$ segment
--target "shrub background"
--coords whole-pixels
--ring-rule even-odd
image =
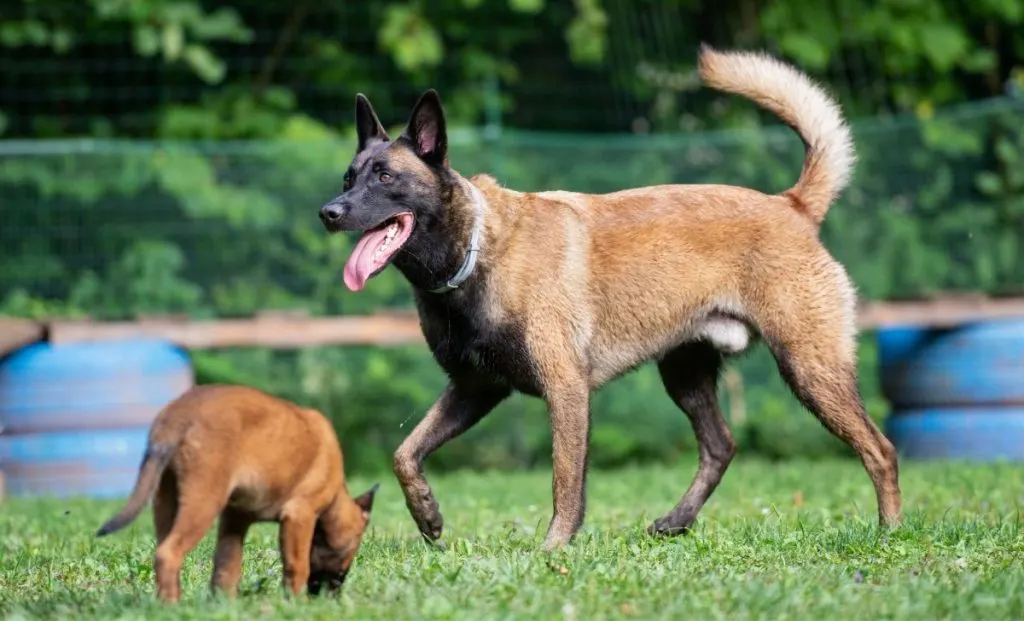
[[[352,101],[357,90],[369,95],[385,123],[397,132],[422,88],[437,86],[450,116],[452,164],[466,175],[487,170],[511,188],[602,192],[644,184],[679,182],[733,183],[778,192],[795,182],[804,153],[795,135],[746,101],[699,88],[694,71],[697,45],[766,47],[828,83],[854,121],[859,163],[853,184],[831,211],[822,232],[826,245],[847,267],[866,299],[917,297],[950,290],[1019,291],[1024,280],[1021,228],[1024,221],[1024,106],[1019,99],[1024,53],[1024,0],[1002,0],[973,5],[942,0],[825,3],[811,11],[801,0],[727,0],[723,3],[517,0],[446,0],[430,4],[372,1],[335,4],[239,2],[232,10],[197,1],[10,0],[0,32],[0,313],[29,317],[86,316],[109,319],[177,313],[198,317],[243,316],[266,310],[299,310],[315,314],[360,313],[409,308],[410,289],[393,269],[356,296],[345,291],[340,275],[352,239],[323,234],[315,210],[336,191],[352,153]],[[255,349],[192,353],[200,380],[250,383],[332,414],[354,470],[387,468],[391,452],[434,400],[445,380],[424,349],[352,347],[277,352]],[[597,466],[671,460],[695,447],[688,422],[664,394],[654,369],[646,367],[600,390],[593,400],[593,459]],[[731,421],[741,450],[779,458],[846,453],[785,390],[763,348],[733,364],[743,378],[744,419]],[[441,449],[430,467],[524,467],[550,460],[550,434],[542,403],[515,396],[464,438]],[[861,382],[871,415],[881,421],[887,408],[878,391],[872,334],[862,337]]]

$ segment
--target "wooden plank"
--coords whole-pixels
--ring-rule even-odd
[[[148,318],[127,322],[52,321],[48,326],[50,341],[55,344],[96,341],[134,337],[150,337],[168,340],[187,348],[262,347],[285,349],[327,345],[369,345],[392,346],[424,343],[417,316],[412,312],[361,316],[308,317],[300,313],[279,313],[263,314],[253,318],[192,321],[182,318]],[[858,324],[861,329],[903,325],[927,327],[950,327],[969,322],[1017,317],[1024,318],[1024,298],[949,297],[930,300],[864,303],[858,310]]]
[[[868,302],[858,309],[858,323],[861,329],[866,329],[904,325],[924,327],[950,327],[971,322],[1012,318],[1024,318],[1024,298],[990,298],[979,296],[940,297],[932,300],[889,302]]]
[[[40,322],[24,319],[0,316],[0,357],[42,339],[45,335],[45,325]]]
[[[56,344],[142,337],[161,338],[191,349],[238,347],[264,347],[286,349],[326,345],[399,345],[424,343],[416,315],[389,315],[320,317],[263,316],[247,319],[231,319],[204,321],[190,321],[152,318],[137,322],[54,321],[49,324],[50,342]]]

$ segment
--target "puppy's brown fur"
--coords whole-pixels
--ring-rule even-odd
[[[833,99],[797,70],[763,54],[701,48],[699,74],[710,87],[748,97],[790,124],[807,144],[807,158],[796,185],[777,196],[727,185],[663,185],[596,195],[560,191],[525,193],[504,188],[484,174],[467,181],[448,166],[444,117],[437,94],[429,90],[415,106],[406,131],[394,142],[385,134],[365,97],[357,98],[358,152],[346,177],[346,191],[321,209],[321,218],[329,231],[368,229],[404,213],[415,216],[415,229],[392,260],[413,285],[426,341],[451,380],[446,390],[394,455],[394,466],[411,512],[424,536],[432,541],[441,535],[443,520],[422,469],[425,458],[444,443],[469,429],[514,390],[544,398],[549,406],[553,430],[554,514],[543,546],[548,549],[570,542],[584,518],[590,392],[647,360],[655,360],[669,396],[691,420],[701,455],[696,477],[675,507],[651,525],[650,532],[672,534],[688,531],[732,460],[736,446],[716,401],[716,382],[725,357],[742,352],[759,337],[773,352],[782,375],[805,406],[831,431],[857,451],[875,487],[881,524],[897,524],[901,507],[896,451],[865,414],[855,376],[855,292],[847,273],[819,241],[819,226],[836,196],[848,182],[855,157],[849,131]],[[476,271],[455,291],[430,293],[463,264],[477,208],[482,208],[483,234]]]
[[[98,537],[121,529],[137,517],[152,495],[157,540],[155,567],[158,595],[166,601],[177,601],[180,595],[180,571],[183,560],[220,516],[211,586],[234,597],[240,579],[243,542],[252,523],[273,521],[280,523],[280,542],[285,587],[299,595],[305,586],[314,594],[323,586],[333,591],[340,587],[360,546],[377,486],[353,501],[345,483],[342,454],[333,427],[323,415],[245,386],[207,385],[194,387],[167,406],[155,419],[136,485],[124,509],[99,529]]]

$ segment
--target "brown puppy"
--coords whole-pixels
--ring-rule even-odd
[[[359,548],[370,514],[377,485],[353,501],[346,488],[341,450],[331,424],[323,415],[245,386],[207,385],[194,387],[168,405],[153,422],[138,479],[125,508],[100,528],[97,537],[117,531],[136,518],[152,495],[157,542],[154,564],[159,597],[176,602],[180,595],[180,571],[183,560],[220,516],[211,586],[234,597],[240,579],[243,543],[249,527],[256,522],[279,522],[284,585],[297,595],[306,587],[314,595],[325,585],[331,592],[339,589]]]
[[[466,180],[448,166],[444,113],[434,90],[422,95],[402,136],[390,141],[365,97],[356,97],[358,151],[345,176],[344,192],[321,208],[320,217],[328,231],[366,230],[345,268],[344,281],[354,291],[392,262],[412,284],[423,331],[433,355],[451,379],[445,391],[394,455],[394,467],[413,517],[427,540],[440,538],[443,520],[421,468],[426,457],[444,443],[468,430],[514,390],[547,400],[553,429],[554,512],[543,547],[547,550],[569,542],[584,521],[590,392],[646,361],[655,359],[668,394],[690,419],[700,446],[698,474],[676,506],[649,527],[652,533],[673,534],[688,531],[734,457],[735,445],[716,400],[716,382],[725,357],[740,353],[759,337],[771,349],[783,377],[802,402],[830,431],[856,449],[875,487],[880,523],[897,524],[901,505],[896,451],[865,414],[856,379],[855,292],[849,277],[819,241],[819,227],[835,197],[847,184],[855,157],[849,131],[834,100],[798,70],[761,53],[716,51],[704,45],[699,56],[699,75],[712,88],[745,96],[781,117],[804,141],[808,153],[796,185],[777,196],[727,185],[664,185],[593,195],[561,191],[525,193],[503,188],[485,174]]]

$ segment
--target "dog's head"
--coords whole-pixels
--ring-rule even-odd
[[[344,281],[351,291],[360,291],[367,281],[396,259],[405,258],[410,262],[425,262],[424,254],[430,254],[429,231],[436,229],[451,198],[457,180],[448,165],[445,118],[439,97],[434,90],[427,90],[415,105],[405,130],[396,141],[389,138],[368,100],[361,94],[356,96],[357,151],[344,177],[343,191],[320,209],[320,219],[329,232],[356,231],[363,233],[345,266]]]
[[[310,551],[310,572],[307,584],[307,592],[311,595],[319,595],[323,589],[329,594],[337,593],[345,581],[352,563],[358,553],[366,527],[369,521],[375,495],[379,484],[374,484],[368,491],[353,500],[358,510],[349,514],[338,516],[344,520],[334,531],[343,533],[338,540],[332,541],[319,519],[316,524]]]

